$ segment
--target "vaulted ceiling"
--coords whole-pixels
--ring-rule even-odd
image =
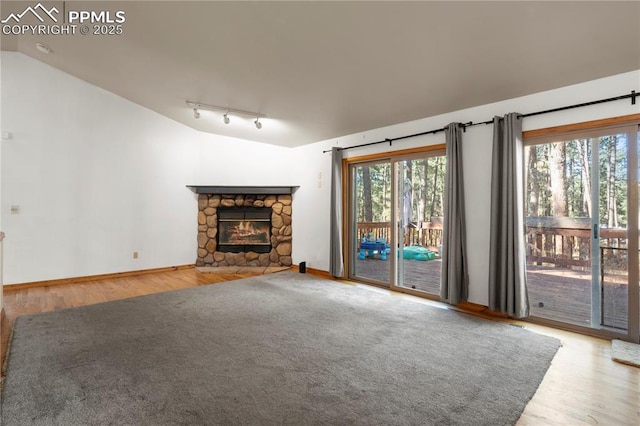
[[[16,50],[198,130],[284,146],[296,146],[345,135],[640,69],[640,2],[481,2],[364,2],[306,1],[262,2],[144,1],[136,2],[41,2],[48,7],[55,5],[66,21],[69,11],[93,11],[126,12],[121,35],[1,35],[2,50]],[[252,124],[255,118],[231,116],[231,123],[224,124],[221,113],[204,111],[197,121],[186,100],[257,112],[267,116],[260,131]],[[0,2],[1,19],[35,5],[38,0],[29,2]],[[35,48],[38,42],[49,46],[53,51],[46,55]]]

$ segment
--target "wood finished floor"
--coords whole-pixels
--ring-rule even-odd
[[[556,337],[562,341],[562,345],[541,385],[521,416],[517,425],[640,425],[640,369],[614,362],[610,358],[610,341],[590,337],[524,322],[511,321],[532,331]],[[17,316],[121,299],[177,289],[217,283],[253,276],[257,274],[203,274],[193,269],[175,271],[62,285],[4,291],[4,305],[6,313],[6,325],[10,326]],[[2,327],[3,350],[7,347],[10,327]],[[413,297],[405,294],[392,293],[398,297]],[[428,304],[439,304],[433,301],[419,299]]]

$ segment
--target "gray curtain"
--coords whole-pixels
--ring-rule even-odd
[[[491,207],[489,285],[489,308],[516,318],[522,318],[529,315],[529,304],[526,286],[526,262],[524,238],[524,185],[522,119],[520,114],[510,113],[503,118],[495,117],[494,122],[491,192]]]
[[[342,229],[343,223],[342,218],[343,214],[342,209],[342,164],[343,154],[341,149],[333,146],[332,151],[331,188],[330,219],[330,274],[335,277],[344,277],[343,248],[343,242]]]
[[[462,139],[461,125],[457,123],[452,123],[446,127],[446,153],[447,167],[445,183],[442,263],[440,296],[442,301],[455,305],[468,299],[468,273],[467,264],[464,198],[463,184]]]

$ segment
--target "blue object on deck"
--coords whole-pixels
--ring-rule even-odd
[[[360,243],[360,247],[359,258],[362,260],[368,257],[374,257],[377,251],[380,255],[382,260],[387,260],[387,255],[390,251],[390,245],[385,243],[383,239],[382,241],[364,241]]]
[[[403,248],[403,259],[408,260],[413,260],[424,261],[431,260],[435,259],[435,253],[423,247],[419,246],[408,246]]]

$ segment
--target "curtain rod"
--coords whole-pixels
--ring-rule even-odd
[[[631,105],[636,105],[636,97],[640,96],[634,89],[629,94],[603,99],[577,104],[566,106],[540,111],[524,114],[521,115],[523,118],[533,116],[572,109],[577,108],[626,99],[631,99]],[[339,148],[341,151],[375,145],[383,143],[387,143],[391,146],[393,142],[406,139],[430,134],[434,134],[445,131],[446,127],[441,128],[413,134],[394,138],[388,138],[384,140],[351,146],[349,147]],[[466,131],[466,128],[478,125],[486,125],[492,124],[494,119],[475,123],[472,122],[462,123],[463,131]],[[324,150],[323,153],[331,152],[331,150]]]

